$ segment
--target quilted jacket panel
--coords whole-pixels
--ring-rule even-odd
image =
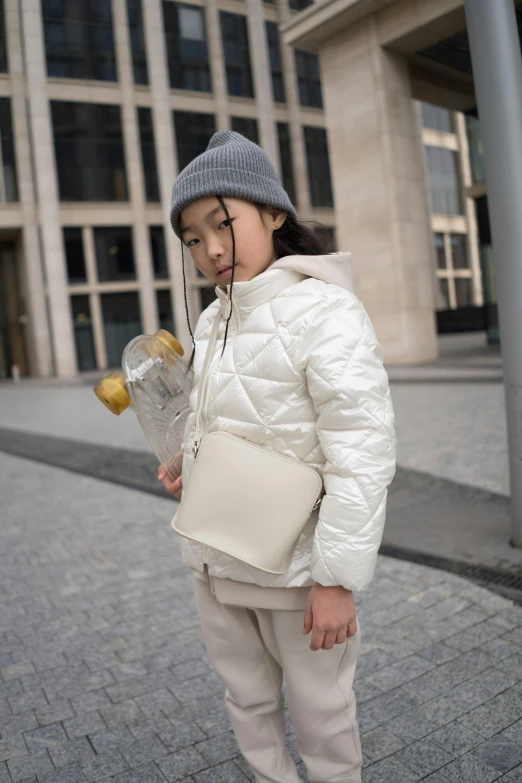
[[[194,366],[196,382],[190,398],[191,409],[184,438],[183,485],[188,488],[194,458],[192,451],[200,376],[213,323],[220,309],[223,314],[209,372],[205,410],[206,433],[222,429],[306,462],[322,473],[326,493],[319,508],[311,516],[298,541],[289,570],[275,577],[211,549],[206,559],[211,575],[266,586],[305,586],[316,581],[324,585],[342,585],[357,592],[366,589],[373,576],[385,518],[387,488],[395,473],[394,416],[383,355],[368,315],[354,293],[351,260],[347,252],[321,256],[290,256],[278,260],[253,280],[233,283],[232,311],[225,351],[221,356],[227,315],[230,310],[229,288],[216,287],[217,299],[201,314],[194,333],[196,348]],[[182,538],[183,559],[193,568],[203,570],[206,548]]]

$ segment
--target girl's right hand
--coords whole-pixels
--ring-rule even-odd
[[[163,484],[166,490],[171,494],[179,501],[181,501],[182,487],[182,476],[180,475],[177,479],[173,481],[168,474],[161,464],[158,468],[158,478]]]

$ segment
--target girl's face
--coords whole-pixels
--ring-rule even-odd
[[[232,270],[232,237],[229,221],[217,198],[212,196],[199,199],[193,202],[181,212],[181,225],[183,241],[189,247],[192,258],[198,268],[209,280],[225,289],[230,282]],[[264,208],[260,210],[252,203],[242,199],[224,197],[223,200],[228,210],[233,227],[235,240],[235,261],[234,282],[251,280],[262,272],[276,260],[273,242],[273,231],[280,227],[286,218],[286,213],[278,209]]]

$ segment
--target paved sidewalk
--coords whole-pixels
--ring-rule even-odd
[[[177,544],[169,525],[174,502],[16,457],[0,453],[0,492],[3,500],[0,538],[0,782],[47,783],[154,783],[183,780],[187,783],[237,783],[252,780],[234,742],[222,704],[222,684],[211,670],[202,645],[193,605],[190,576],[180,562]],[[522,781],[522,607],[447,573],[381,556],[371,589],[356,598],[362,631],[362,651],[357,670],[358,714],[365,760],[364,783],[481,783]],[[288,722],[288,746],[298,761],[297,743]]]

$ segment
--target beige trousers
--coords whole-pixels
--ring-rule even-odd
[[[288,702],[301,753],[311,783],[360,783],[362,758],[356,715],[356,704],[352,686],[360,643],[360,630],[343,645],[336,645],[332,650],[312,652],[309,647],[311,637],[302,635],[303,611],[250,608],[218,602],[208,581],[195,578],[195,598],[205,644],[214,668],[226,684],[225,701],[235,735],[242,753],[254,772],[256,783],[300,783],[294,763],[285,748],[285,728],[282,691],[283,672],[286,681]]]

